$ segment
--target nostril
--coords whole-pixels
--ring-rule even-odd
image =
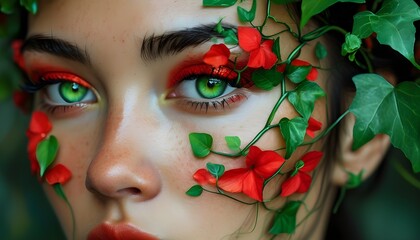
[[[141,194],[141,190],[137,188],[133,187],[129,187],[131,188],[126,188],[118,190],[118,194],[123,195],[137,195]]]

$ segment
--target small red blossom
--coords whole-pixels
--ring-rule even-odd
[[[23,91],[15,91],[13,94],[13,99],[15,106],[19,108],[21,111],[25,112],[25,113],[29,111],[29,105],[31,98],[31,94]]]
[[[238,29],[238,36],[239,46],[245,51],[250,53],[249,59],[247,65],[249,67],[254,68],[258,68],[262,67],[265,69],[269,69],[273,67],[277,61],[277,56],[273,53],[272,49],[274,42],[273,40],[268,40],[262,41],[262,37],[260,33],[257,29],[250,27],[244,27],[240,26]]]
[[[280,196],[285,197],[292,195],[294,193],[303,193],[307,192],[310,186],[312,181],[312,177],[308,173],[314,170],[320,161],[324,153],[317,151],[313,151],[307,153],[302,157],[300,161],[297,162],[295,166],[295,170],[287,180],[283,182],[281,188],[282,188]]]
[[[68,168],[61,164],[57,164],[52,168],[47,171],[45,175],[45,178],[48,184],[52,185],[55,184],[62,184],[62,185],[69,181],[71,179],[72,175],[71,171]]]
[[[314,81],[317,79],[318,75],[318,70],[315,68],[309,63],[305,61],[297,59],[295,59],[290,63],[291,65],[296,67],[301,66],[311,66],[311,69],[309,73],[306,77],[306,79],[310,81]],[[281,72],[285,72],[286,66],[286,64],[281,64],[277,69],[277,71]]]
[[[306,130],[306,134],[312,138],[314,138],[315,134],[315,132],[320,130],[322,127],[322,123],[311,117],[310,117],[308,121],[308,126]]]
[[[209,170],[203,169],[198,169],[193,176],[194,180],[201,185],[205,185],[209,184],[214,185],[216,184],[216,179],[212,174],[207,171]]]
[[[25,69],[25,65],[23,55],[21,51],[22,46],[23,42],[22,40],[14,40],[12,43],[13,55],[13,59],[16,64],[23,70]]]
[[[36,158],[36,150],[38,143],[44,139],[51,130],[52,126],[49,120],[47,115],[44,113],[39,111],[35,111],[32,115],[29,126],[29,128],[26,133],[29,140],[27,150],[28,150],[29,158],[31,165],[31,172],[36,175],[39,171],[39,164]]]
[[[263,185],[264,181],[273,175],[282,165],[285,161],[282,156],[273,151],[263,151],[255,146],[249,148],[249,152],[246,158],[246,168],[233,169],[225,172],[220,178],[218,182],[218,186],[225,191],[233,193],[241,193],[241,192],[254,199],[261,202],[263,201]]]
[[[220,68],[219,67],[227,64],[230,56],[230,51],[225,44],[213,44],[210,49],[204,56],[203,61],[207,64],[212,66],[216,68]]]

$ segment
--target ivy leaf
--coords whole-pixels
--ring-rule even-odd
[[[301,202],[299,201],[289,201],[291,202],[287,202],[280,212],[276,213],[273,225],[269,231],[271,234],[275,235],[283,233],[290,234],[294,233],[294,232],[296,228],[296,216],[298,211],[301,204]]]
[[[206,165],[208,171],[216,178],[218,178],[222,176],[225,170],[225,169],[224,165],[216,164],[215,164],[208,162]]]
[[[253,21],[255,17],[256,9],[257,3],[256,5],[256,0],[253,0],[252,6],[250,10],[248,11],[243,8],[239,6],[237,8],[238,16],[241,22],[251,22]]]
[[[284,76],[279,72],[274,69],[269,70],[261,69],[256,69],[252,74],[252,81],[254,82],[255,86],[263,90],[270,90],[280,84],[281,81]]]
[[[327,57],[328,53],[327,50],[324,45],[319,42],[318,42],[315,47],[315,54],[318,59],[321,60]]]
[[[237,34],[233,29],[230,29],[226,30],[221,33],[224,38],[224,43],[231,45],[238,45],[238,39]]]
[[[290,120],[286,118],[281,119],[279,124],[282,135],[286,142],[286,151],[285,158],[288,159],[300,144],[303,143],[303,142],[308,124],[306,120],[305,119],[300,117],[297,117]]]
[[[420,172],[420,101],[420,84],[413,82],[403,82],[394,87],[383,78],[375,74],[361,74],[353,78],[357,88],[356,95],[349,109],[356,117],[356,122],[353,131],[354,140],[353,143],[353,149],[357,149],[373,138],[375,134],[382,133],[389,135],[391,139],[391,143],[397,148],[401,149],[410,161],[415,172]]]
[[[203,191],[203,190],[202,186],[198,185],[195,185],[191,187],[186,193],[188,195],[193,197],[197,197],[201,195]]]
[[[37,145],[36,152],[36,156],[40,166],[40,175],[43,176],[46,170],[54,161],[56,157],[58,151],[59,145],[57,140],[55,136],[51,135],[51,136],[43,140]]]
[[[286,75],[288,79],[294,83],[298,84],[305,80],[306,80],[306,78],[310,72],[312,68],[312,66],[294,66],[290,64],[289,64],[286,69]]]
[[[26,8],[27,10],[28,11],[32,13],[32,14],[36,14],[38,10],[37,0],[20,0],[20,4]]]
[[[0,12],[8,14],[10,14],[15,10],[15,6],[14,1],[6,0],[0,0]]]
[[[359,187],[362,182],[362,178],[365,171],[362,169],[357,175],[351,172],[347,172],[347,174],[348,178],[346,183],[345,188],[350,189],[356,188]]]
[[[304,29],[303,28],[307,23],[311,17],[319,13],[320,13],[332,5],[338,2],[348,2],[359,3],[363,3],[366,1],[364,0],[302,0],[301,10],[302,12],[302,16],[300,25],[300,29]]]
[[[233,5],[238,1],[236,0],[203,0],[203,6],[210,7],[208,6],[219,7],[228,7]]]
[[[278,36],[274,41],[273,47],[272,50],[280,61],[281,61],[280,45],[280,40]]]
[[[377,34],[377,40],[382,44],[388,45],[399,52],[416,66],[420,69],[420,66],[416,63],[414,53],[414,46],[416,29],[413,22],[420,19],[420,12],[419,7],[413,0],[388,0],[384,2],[382,7],[376,14],[368,11],[366,11],[359,13],[354,16],[353,34],[357,35],[361,38],[366,38],[374,32]]]
[[[240,152],[241,150],[240,145],[241,147],[241,141],[239,137],[235,136],[226,136],[225,138],[228,148],[234,152]]]
[[[212,147],[213,141],[213,139],[211,135],[204,133],[189,133],[189,138],[192,149],[194,155],[199,158],[203,158],[209,155]]]
[[[298,113],[304,118],[308,120],[312,113],[314,108],[315,102],[318,98],[325,96],[325,93],[321,87],[315,82],[305,81],[297,86],[297,88],[289,93],[288,98],[289,102],[293,105]]]

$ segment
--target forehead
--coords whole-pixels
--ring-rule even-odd
[[[65,37],[70,37],[76,33],[83,35],[85,39],[91,36],[111,37],[115,34],[121,35],[142,35],[162,32],[175,29],[180,29],[204,23],[216,22],[223,17],[228,22],[237,23],[236,7],[224,8],[202,8],[202,0],[185,0],[181,1],[167,0],[129,0],[125,1],[105,0],[56,0],[52,1],[41,1],[38,15],[30,17],[29,34],[42,32],[52,34],[56,33],[70,35]]]

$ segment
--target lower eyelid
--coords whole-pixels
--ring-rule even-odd
[[[215,99],[205,101],[200,99],[200,100],[188,98],[184,99],[180,98],[181,99],[173,99],[175,106],[179,109],[186,112],[194,114],[201,114],[203,113],[208,114],[212,114],[216,115],[225,113],[227,111],[233,110],[239,107],[243,102],[249,98],[249,92],[244,90],[237,89],[233,92],[222,97]]]

